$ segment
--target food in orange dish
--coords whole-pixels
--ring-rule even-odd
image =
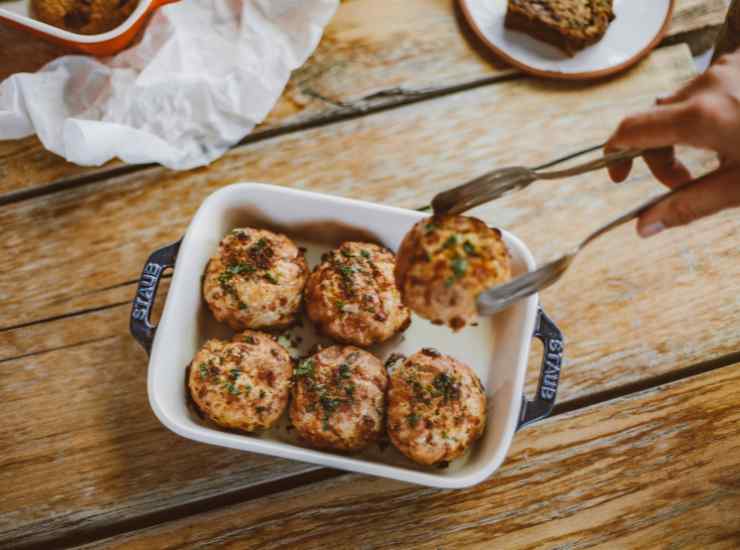
[[[84,34],[98,34],[110,31],[125,21],[138,5],[138,0],[31,0],[31,9],[34,16],[45,23],[77,33]]]

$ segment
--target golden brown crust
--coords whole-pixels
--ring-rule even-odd
[[[559,48],[571,56],[579,50],[597,42],[604,36],[610,23],[615,17],[612,7],[612,0],[509,0],[505,22],[506,27],[524,32]]]
[[[213,422],[225,428],[237,429],[249,432],[270,427],[279,419],[287,406],[293,371],[292,360],[288,352],[268,335],[252,330],[234,336],[232,342],[213,339],[206,342],[193,359],[188,378],[188,387],[193,401],[200,411]]]
[[[471,368],[449,356],[441,354],[433,349],[425,348],[391,369],[388,396],[388,432],[391,442],[406,456],[418,463],[428,465],[448,462],[462,455],[484,432],[486,421],[486,396],[479,378]]]
[[[97,34],[106,32],[113,29],[125,21],[138,5],[138,0],[32,0],[31,4],[32,12],[36,18],[46,23],[74,32],[82,34]]]
[[[291,421],[298,434],[313,447],[355,452],[378,439],[382,432],[383,426],[387,375],[382,363],[370,353],[352,346],[331,346],[302,361],[296,369],[290,412]]]
[[[204,297],[216,320],[227,323],[234,330],[288,327],[294,322],[301,305],[302,293],[309,273],[303,250],[298,248],[287,236],[260,229],[240,228],[232,231],[220,241],[218,253],[208,262],[203,282]]]
[[[403,304],[393,276],[395,257],[389,250],[374,244],[357,242],[346,242],[336,249],[324,255],[321,262],[310,275],[306,287],[306,311],[310,319],[322,333],[338,341],[364,347],[387,340],[396,334],[405,330],[410,325],[410,312]]]
[[[481,292],[498,284],[508,281],[511,276],[510,257],[499,230],[490,228],[482,221],[472,217],[454,216],[437,216],[422,220],[413,226],[402,242],[398,253],[395,276],[405,304],[417,314],[438,324],[446,324],[457,331],[477,318],[476,299]]]

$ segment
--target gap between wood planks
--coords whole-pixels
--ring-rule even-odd
[[[220,495],[191,501],[174,507],[133,517],[104,525],[73,531],[61,537],[26,545],[20,540],[5,541],[17,548],[67,548],[94,542],[101,539],[150,527],[163,523],[177,520],[198,513],[202,513],[291,490],[318,482],[339,477],[348,473],[307,464],[307,469],[303,472],[267,482],[224,493]],[[579,398],[564,401],[557,404],[550,418],[554,418],[573,411],[624,397],[662,385],[675,382],[712,371],[737,364],[740,360],[740,351],[711,360],[702,362],[670,372],[616,387]],[[95,311],[120,307],[128,307],[128,302],[95,308]],[[87,312],[78,312],[63,316],[70,317],[81,315]],[[82,342],[67,347],[75,347],[86,343]]]

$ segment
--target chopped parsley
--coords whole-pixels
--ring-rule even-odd
[[[306,359],[301,361],[295,369],[294,374],[297,377],[306,377],[313,378],[314,374],[314,369],[315,365],[313,359]]]
[[[341,251],[341,253],[344,257],[349,258],[353,257],[353,256],[350,251],[344,248],[342,248]]]
[[[346,279],[352,278],[351,277],[354,272],[354,270],[352,267],[348,266],[340,266],[339,269],[341,275]]]
[[[340,312],[343,312],[345,304],[345,302],[341,300],[336,300],[335,303],[335,305]]]
[[[451,248],[456,246],[458,241],[457,236],[453,234],[449,236],[445,242],[444,241],[443,248],[446,249]]]
[[[203,379],[207,378],[208,374],[208,368],[206,364],[202,362],[199,366],[199,370],[201,378]]]
[[[340,378],[347,379],[345,378],[350,378],[351,374],[350,370],[351,370],[349,365],[345,363],[344,363],[339,366],[339,374]]]
[[[247,309],[247,305],[244,302],[240,301],[239,302],[238,306],[239,310],[243,310]]]
[[[226,272],[230,273],[232,276],[243,273],[253,273],[257,270],[253,265],[242,262],[233,264],[227,268]]]
[[[367,258],[365,259],[370,259],[371,255],[368,251],[363,249],[360,253],[361,253],[362,257]]]
[[[433,385],[436,390],[444,397],[445,402],[451,399],[454,399],[458,397],[459,391],[454,383],[454,379],[445,373],[440,373],[434,378]]]
[[[325,396],[320,396],[320,403],[325,412],[329,414],[333,413],[339,406],[343,402],[339,399],[332,398]]]
[[[475,247],[470,241],[466,240],[463,244],[463,250],[469,255],[475,255],[476,251]]]
[[[455,258],[452,263],[452,269],[455,276],[458,279],[463,276],[467,269],[468,265],[467,259],[459,258]]]
[[[427,223],[425,226],[426,232],[430,232],[435,230],[439,227],[436,224],[432,223]]]
[[[227,284],[231,279],[233,277],[233,273],[232,273],[227,270],[223,272],[219,275],[218,280],[219,282],[222,286]]]
[[[412,412],[411,414],[407,416],[407,420],[409,424],[413,429],[414,426],[415,428],[418,423],[420,419],[419,415],[416,415],[418,414]]]
[[[250,247],[250,251],[257,252],[261,251],[262,249],[266,247],[268,243],[266,239],[264,238],[260,238],[255,244]]]
[[[353,397],[355,389],[355,385],[353,382],[344,388],[347,395],[350,399]]]
[[[271,283],[277,285],[278,281],[276,277],[271,273],[267,271],[264,275],[264,278]]]
[[[233,383],[229,383],[227,386],[227,389],[230,394],[234,395],[238,395],[239,393],[239,391]]]
[[[230,376],[232,380],[236,380],[240,374],[241,373],[240,369],[234,368],[230,370]]]
[[[257,344],[257,340],[252,336],[251,335],[247,335],[244,339],[245,342],[252,345],[256,345]]]

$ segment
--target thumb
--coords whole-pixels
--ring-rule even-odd
[[[637,229],[641,237],[648,237],[656,234],[664,229],[688,224],[698,219],[718,212],[725,209],[740,206],[740,168],[734,167],[730,169],[718,170],[701,177],[697,183],[689,188],[676,194],[652,207],[640,216]]]

